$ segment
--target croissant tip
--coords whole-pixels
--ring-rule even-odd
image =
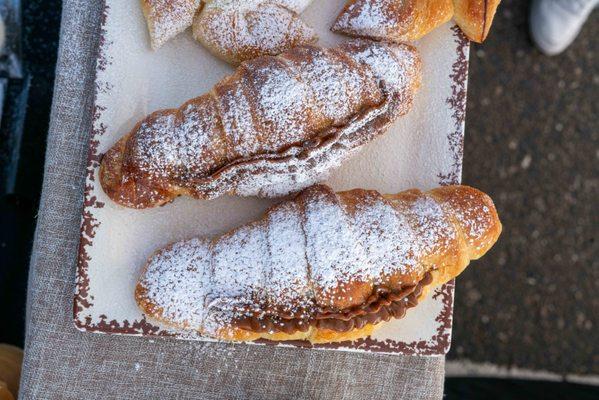
[[[100,183],[104,191],[109,198],[120,205],[131,208],[142,209],[166,204],[173,199],[167,192],[155,189],[124,174],[122,169],[123,165],[127,136],[126,136],[118,142],[107,152],[101,157],[99,172]]]

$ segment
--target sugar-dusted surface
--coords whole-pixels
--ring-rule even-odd
[[[411,1],[385,0],[372,0],[368,1],[356,0],[350,0],[348,6],[335,23],[335,28],[356,31],[358,31],[365,35],[379,38],[384,37],[391,32],[398,36],[404,33],[409,28],[409,24],[413,22],[415,16],[410,12],[414,7]],[[405,11],[402,13],[396,12],[403,7]]]
[[[280,302],[284,311],[292,311],[296,306],[305,307],[311,303],[312,291],[309,278],[310,272],[306,255],[306,237],[302,227],[303,221],[300,205],[296,202],[286,202],[276,207],[269,212],[265,225],[267,230],[269,257],[269,269],[266,273],[266,280],[265,285],[268,289],[266,296],[269,303]]]
[[[234,63],[253,58],[259,55],[276,54],[297,45],[315,42],[317,38],[312,28],[303,21],[299,14],[312,1],[306,0],[213,0],[208,2],[194,20],[193,25],[193,34],[195,38],[220,57]]]
[[[454,7],[451,0],[349,0],[347,6],[335,21],[333,29],[339,32],[343,32],[354,36],[365,37],[397,42],[401,42],[422,37],[430,31],[436,28],[452,17]]]
[[[205,199],[230,194],[253,195],[283,195],[303,189],[339,165],[359,148],[385,132],[387,126],[412,108],[414,97],[420,86],[422,71],[420,58],[414,47],[366,41],[353,41],[347,44],[329,49],[312,46],[301,47],[276,57],[264,57],[244,63],[234,74],[218,83],[210,93],[188,101],[178,109],[165,110],[148,116],[127,138],[127,146],[116,147],[124,151],[122,177],[101,183],[117,193],[124,193],[117,186],[125,182],[133,182],[155,189],[173,188],[176,194],[181,187],[195,197]],[[115,195],[114,199],[130,207],[155,206],[154,202]]]
[[[283,7],[298,13],[303,11],[313,0],[205,0],[206,6],[208,9],[213,8],[219,8],[227,10],[231,9],[234,10],[255,9],[259,6],[265,4],[271,4]]]
[[[196,34],[204,41],[222,49],[229,49],[234,52],[243,52],[249,49],[263,49],[268,53],[294,44],[311,42],[315,39],[313,30],[302,21],[298,16],[313,0],[145,0],[141,2],[144,12],[153,49],[157,49],[176,36],[190,27],[196,18]],[[201,13],[196,12],[203,6]]]
[[[344,211],[337,196],[330,192],[313,190],[313,195],[308,198],[304,205],[305,218],[303,228],[306,238],[306,256],[310,269],[310,276],[313,281],[314,288],[326,296],[328,302],[332,303],[335,299],[325,295],[328,291],[335,289],[338,284],[344,284],[354,280],[359,281],[368,279],[363,248],[354,245],[356,240],[354,228]]]
[[[92,188],[88,196],[94,196],[104,207],[89,206],[87,210],[100,223],[91,238],[93,245],[84,247],[90,259],[87,268],[90,306],[77,313],[77,320],[89,330],[97,329],[104,315],[120,327],[143,318],[131,294],[145,262],[156,250],[176,241],[202,236],[220,234],[257,218],[274,202],[264,199],[224,197],[214,201],[198,201],[183,197],[164,207],[141,211],[132,211],[118,206],[109,200],[96,182],[88,181]],[[194,41],[189,32],[180,35],[156,52],[151,52],[147,44],[147,28],[138,4],[110,0],[106,24],[106,38],[103,50],[106,69],[98,72],[98,106],[104,107],[95,123],[98,153],[103,153],[147,114],[157,109],[177,107],[188,99],[209,91],[214,84],[232,71],[230,67],[212,56]],[[415,44],[423,57],[423,84],[410,113],[396,122],[386,134],[370,144],[333,174],[327,182],[337,191],[361,187],[378,190],[382,193],[395,193],[410,187],[431,188],[438,185],[440,174],[447,175],[462,163],[460,155],[451,145],[449,137],[456,129],[452,110],[446,101],[452,97],[452,67],[458,58],[458,44],[448,24]],[[434,320],[448,314],[442,301],[444,294],[420,303],[418,313],[408,313],[404,319],[388,323],[371,337],[379,347],[373,350],[408,353],[421,352],[412,343],[426,343],[426,354],[442,353],[448,349],[448,342],[440,342],[437,329],[442,325]],[[343,7],[343,0],[313,3],[304,13],[304,19],[317,29],[323,45],[334,45],[345,38],[329,33],[329,26]],[[102,125],[106,127],[104,135],[99,135]],[[448,330],[442,330],[444,338],[448,338]]]
[[[201,0],[142,0],[141,3],[144,8],[153,49],[158,48],[171,39],[191,26],[196,10],[199,8]]]
[[[418,266],[416,262],[417,252],[416,248],[418,241],[414,231],[407,220],[407,216],[398,212],[389,201],[384,200],[379,194],[372,193],[365,198],[363,203],[357,205],[353,217],[353,224],[362,227],[357,234],[357,243],[363,248],[370,267],[369,274],[377,283],[383,275],[400,272],[404,273]],[[424,271],[415,271],[419,274]]]
[[[423,240],[418,241],[419,245],[418,253],[431,254],[439,250],[440,247],[447,247],[457,236],[455,228],[450,221],[447,215],[438,203],[433,199],[429,197],[424,197],[415,201],[410,214],[416,219],[415,229],[416,235]],[[440,242],[437,238],[441,238]]]
[[[376,192],[358,190],[337,195],[329,187],[317,185],[275,208],[259,221],[238,228],[213,241],[199,240],[184,241],[171,246],[151,258],[140,280],[142,308],[153,318],[164,320],[181,329],[196,331],[212,336],[235,325],[237,319],[248,317],[260,320],[286,316],[310,324],[329,310],[335,313],[348,313],[352,307],[365,307],[365,300],[376,294],[377,288],[398,292],[420,281],[426,272],[447,267],[455,268],[451,260],[461,263],[469,261],[473,244],[454,239],[471,237],[471,225],[479,223],[473,240],[486,242],[483,252],[495,239],[496,215],[492,203],[485,205],[486,196],[479,192],[467,192],[457,185],[446,189],[465,202],[440,202],[428,194],[414,191],[386,198]],[[456,258],[443,261],[443,254],[461,254]],[[211,321],[207,325],[202,317]]]
[[[163,317],[172,321],[177,324],[182,324],[192,326],[200,326],[203,322],[205,313],[204,304],[209,287],[210,261],[211,254],[208,240],[193,239],[187,241],[174,244],[156,254],[146,271],[146,280],[153,283],[145,286],[148,291],[146,295],[150,298],[158,298],[163,300],[156,304],[162,309]],[[182,258],[186,262],[181,262]]]

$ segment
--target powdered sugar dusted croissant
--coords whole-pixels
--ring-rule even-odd
[[[264,55],[277,55],[295,46],[317,42],[317,37],[314,31],[301,19],[300,14],[313,0],[208,0],[201,12],[197,14],[193,22],[193,36],[214,54],[225,61],[235,64]]]
[[[476,42],[482,42],[488,34],[493,20],[494,15],[500,0],[349,0],[346,6],[337,19],[332,30],[354,36],[373,38],[398,42],[418,39],[449,20],[453,17],[462,30],[469,39]]]
[[[314,43],[317,39],[315,32],[301,19],[300,14],[313,0],[145,0],[141,0],[142,7],[147,23],[153,48],[157,49],[169,40],[193,25],[193,35],[196,40],[203,44],[215,55],[231,63],[239,63],[263,55],[276,55],[298,45]]]
[[[322,179],[328,171],[386,130],[390,123],[410,110],[421,79],[421,63],[416,50],[409,46],[355,40],[332,49],[309,46],[300,47],[276,57],[262,57],[242,64],[235,73],[219,82],[210,93],[188,101],[177,109],[157,111],[138,123],[133,130],[114,145],[103,157],[100,170],[101,184],[108,196],[122,205],[135,208],[153,207],[169,202],[181,194],[203,199],[212,198],[226,194],[276,196],[300,190]]]
[[[157,49],[171,39],[191,26],[195,15],[201,4],[201,0],[141,0],[142,9],[147,23],[151,41],[152,48]]]
[[[426,290],[449,281],[462,272],[472,259],[477,259],[491,248],[501,232],[501,225],[491,198],[479,191],[465,186],[446,186],[424,193],[418,190],[410,190],[394,195],[382,195],[377,192],[359,189],[335,194],[329,187],[318,185],[307,189],[292,200],[281,203],[268,211],[262,220],[248,224],[214,239],[194,239],[174,244],[156,253],[148,262],[138,282],[135,294],[137,302],[147,316],[179,329],[196,331],[204,335],[229,340],[254,340],[260,338],[275,340],[309,340],[314,343],[347,340],[369,335],[377,323],[403,317],[407,309],[415,306]]]

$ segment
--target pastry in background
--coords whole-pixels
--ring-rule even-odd
[[[377,326],[392,319],[402,318],[408,309],[416,306],[429,290],[445,283],[459,275],[471,261],[480,258],[493,246],[501,233],[501,224],[492,200],[482,192],[466,186],[445,186],[426,192],[412,190],[390,195],[382,195],[375,191],[359,189],[337,193],[322,184],[307,189],[296,197],[271,208],[261,220],[250,223],[213,239],[202,238],[176,243],[158,252],[149,259],[138,282],[135,293],[136,301],[146,316],[178,330],[194,331],[202,335],[225,340],[245,341],[261,339],[278,340],[309,340],[312,344],[352,340],[370,335]]]
[[[12,400],[17,398],[19,387],[22,363],[23,359],[23,350],[17,347],[8,344],[0,343],[0,400]]]
[[[264,55],[276,55],[299,45],[315,43],[317,39],[315,32],[301,19],[300,14],[313,0],[141,0],[150,35],[152,47],[156,49],[172,38],[193,25],[193,36],[217,57],[234,64]]]
[[[193,18],[201,4],[201,0],[141,0],[142,9],[147,23],[152,49],[158,49],[165,43],[190,27],[193,22]]]
[[[103,156],[100,168],[100,179],[103,189],[110,198],[123,206],[141,208],[160,206],[183,194],[200,199],[209,199],[224,195],[276,197],[298,191],[324,179],[330,171],[386,130],[393,121],[410,110],[421,81],[421,61],[416,49],[408,45],[359,40],[347,42],[335,48],[327,49],[314,46],[297,47],[279,56],[265,56],[243,63],[234,74],[221,80],[209,93],[188,101],[177,109],[156,111],[141,121]]]
[[[193,22],[193,36],[216,56],[230,63],[235,64],[264,55],[277,55],[299,45],[315,43],[318,39],[314,31],[301,18],[299,14],[310,4],[312,0],[208,0],[202,11],[198,13]]]
[[[484,41],[488,34],[497,8],[501,0],[349,0],[332,27],[333,31],[353,36],[398,42],[416,40],[424,36],[453,17],[468,39],[479,43]]]

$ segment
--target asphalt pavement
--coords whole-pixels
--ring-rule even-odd
[[[487,191],[494,199],[505,227],[500,241],[488,255],[468,268],[458,279],[457,285],[453,343],[449,358],[561,373],[599,374],[599,207],[599,9],[593,13],[576,42],[562,56],[546,57],[533,47],[528,32],[529,1],[503,0],[490,35],[486,42],[471,49],[463,182]]]

